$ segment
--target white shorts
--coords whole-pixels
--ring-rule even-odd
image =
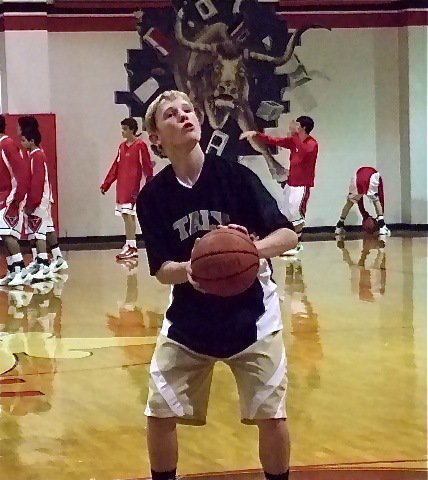
[[[178,423],[197,425],[205,425],[209,396],[214,365],[218,361],[222,361],[230,367],[237,383],[241,410],[241,422],[247,424],[255,424],[259,420],[287,418],[286,409],[287,377],[287,360],[281,330],[255,342],[244,351],[222,360],[196,353],[162,335],[159,335],[151,363],[148,402],[145,412],[146,416],[159,418],[176,417]]]
[[[136,204],[127,203],[125,204],[118,204],[117,202],[115,209],[115,215],[117,216],[121,216],[124,214],[132,215],[136,216]]]
[[[34,215],[25,215],[25,232],[28,236],[28,240],[46,240],[47,233],[54,232],[55,230],[51,214],[50,207],[42,216]]]
[[[18,239],[22,238],[21,237],[23,222],[23,210],[21,205],[17,210],[10,210],[10,205],[0,210],[0,237],[8,236],[12,236]]]
[[[348,198],[351,202],[356,203],[365,195],[373,201],[379,199],[379,194],[380,174],[381,173],[377,172],[372,174],[370,178],[369,186],[367,192],[359,192],[357,185],[357,178],[356,174],[352,177],[350,182]]]
[[[310,194],[310,187],[300,186],[290,186],[285,184],[283,191],[282,205],[278,205],[281,211],[294,226],[300,225],[305,223],[305,217],[307,204]]]

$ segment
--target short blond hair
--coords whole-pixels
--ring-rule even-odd
[[[191,105],[193,105],[187,94],[183,92],[175,90],[168,90],[157,96],[152,102],[149,106],[146,113],[144,122],[146,131],[150,134],[155,133],[157,129],[156,122],[156,113],[160,105],[163,100],[167,100],[171,101],[181,97]]]

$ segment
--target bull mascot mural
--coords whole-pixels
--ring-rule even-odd
[[[262,154],[274,179],[284,181],[285,169],[274,157],[269,147],[257,143],[239,142],[239,133],[248,130],[261,130],[276,126],[280,114],[289,112],[289,103],[286,97],[291,85],[298,86],[310,80],[308,73],[294,52],[304,32],[312,28],[323,28],[317,25],[304,26],[290,33],[284,20],[270,7],[255,0],[216,1],[212,0],[177,0],[169,13],[163,11],[162,18],[155,10],[138,13],[138,31],[141,37],[142,51],[139,55],[128,52],[129,60],[126,66],[129,76],[130,92],[116,92],[116,103],[125,103],[130,107],[131,115],[143,117],[150,101],[163,90],[172,88],[184,91],[189,95],[199,115],[202,126],[201,144],[205,150],[236,160],[241,156]],[[285,73],[283,67],[290,63],[293,67]]]

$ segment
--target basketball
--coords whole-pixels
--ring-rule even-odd
[[[370,216],[363,220],[362,226],[364,231],[368,234],[374,234],[378,229],[377,221],[372,217]]]
[[[234,229],[217,229],[206,234],[196,243],[192,253],[191,260],[192,276],[202,289],[207,293],[223,297],[229,297],[242,293],[250,287],[256,279],[259,266],[259,257],[256,247],[248,235]]]

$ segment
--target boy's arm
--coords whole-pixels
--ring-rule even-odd
[[[10,165],[17,184],[13,201],[14,203],[19,204],[25,197],[27,193],[29,180],[28,175],[28,166],[20,154],[18,148],[11,138],[6,138],[2,143],[3,150]]]
[[[172,285],[185,283],[188,282],[188,274],[190,266],[190,261],[183,262],[165,261],[156,273],[156,277],[159,282],[163,284],[168,284]]]
[[[280,255],[284,252],[292,249],[296,247],[298,240],[298,238],[295,232],[287,228],[281,228],[276,230],[261,240],[257,240],[254,242],[259,254],[260,258],[272,258]]]
[[[26,203],[25,210],[27,214],[31,214],[40,204],[42,199],[44,187],[45,177],[45,164],[41,158],[36,155],[35,154],[31,160],[31,174],[30,185]]]
[[[143,142],[141,143],[140,152],[140,160],[142,167],[143,173],[145,177],[147,182],[151,180],[153,176],[153,167],[149,151],[146,144]]]
[[[116,156],[116,157],[103,183],[100,188],[102,194],[104,194],[108,191],[112,184],[117,178],[118,172],[118,168],[120,156],[120,146]]]
[[[248,131],[242,133],[239,138],[240,140],[247,139],[248,141],[253,140],[259,141],[265,144],[269,145],[278,146],[289,149],[293,148],[294,143],[292,137],[276,137],[270,136],[260,132],[254,131]]]

